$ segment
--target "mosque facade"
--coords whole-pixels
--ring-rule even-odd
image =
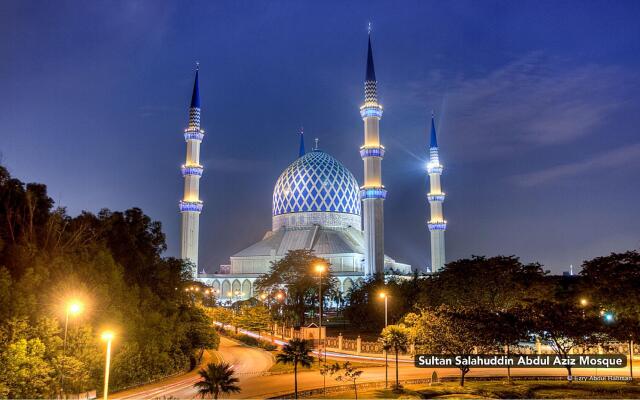
[[[261,240],[232,255],[229,264],[221,266],[216,274],[197,273],[199,215],[204,206],[199,197],[199,181],[204,169],[199,163],[200,145],[205,135],[200,126],[200,102],[197,70],[185,138],[187,145],[187,159],[181,170],[185,180],[184,198],[179,204],[182,215],[181,257],[192,262],[197,279],[211,287],[221,300],[246,299],[257,295],[256,280],[270,270],[271,265],[284,257],[290,250],[311,249],[317,257],[328,259],[332,274],[339,280],[340,290],[346,292],[367,277],[377,274],[394,275],[410,275],[412,266],[397,261],[384,253],[384,214],[383,207],[387,192],[382,183],[382,162],[385,152],[380,139],[379,122],[382,116],[382,107],[379,103],[371,42],[369,35],[364,91],[364,102],[359,111],[364,123],[364,145],[359,149],[364,165],[363,185],[359,185],[354,175],[339,161],[316,145],[311,151],[305,152],[304,136],[301,131],[299,157],[285,168],[275,183],[272,200],[272,225]],[[444,260],[444,228],[434,236],[434,223],[442,219],[442,203],[437,196],[440,192],[437,147],[435,151],[438,170],[433,158],[435,132],[432,121],[431,160],[427,167],[431,183],[431,190],[428,199],[431,204],[432,217],[428,225],[432,233],[432,260],[438,260],[431,268],[439,268]],[[435,249],[442,252],[434,259],[434,237],[438,242]]]

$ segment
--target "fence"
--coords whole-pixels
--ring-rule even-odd
[[[327,350],[340,352],[360,354],[377,355],[383,355],[384,352],[381,341],[363,341],[359,335],[356,339],[350,339],[344,338],[341,334],[337,336],[327,337],[324,339]],[[629,354],[629,347],[628,343],[608,343],[600,345],[588,347],[577,347],[571,350],[571,354]],[[511,354],[555,354],[554,349],[549,345],[537,341],[532,343],[522,343],[518,346],[513,346],[508,349]],[[285,327],[276,325],[274,328],[275,336],[287,340],[294,338],[302,338],[301,331],[290,327]],[[411,344],[409,352],[401,355],[406,357],[415,354],[415,348]],[[640,354],[640,346],[634,343],[633,350],[634,355]]]

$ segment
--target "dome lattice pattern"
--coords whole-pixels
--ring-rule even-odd
[[[288,213],[311,212],[327,212],[346,213],[360,215],[361,210],[358,184],[353,174],[334,158],[323,151],[315,150],[299,158],[286,168],[276,182],[273,195],[273,208],[272,212],[274,216]]]

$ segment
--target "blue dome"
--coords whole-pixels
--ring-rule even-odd
[[[353,214],[359,216],[361,211],[358,183],[352,173],[333,157],[321,150],[314,150],[297,159],[285,169],[276,182],[273,195],[273,216],[292,213],[321,212]]]

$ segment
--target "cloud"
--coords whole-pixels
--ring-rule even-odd
[[[602,168],[608,168],[621,166],[640,162],[640,143],[629,146],[626,146],[611,150],[594,157],[582,161],[564,164],[548,168],[540,171],[516,176],[513,181],[520,185],[529,187],[535,186],[557,180],[571,177],[593,171]]]
[[[633,72],[620,67],[593,64],[573,66],[562,60],[546,57],[541,53],[531,53],[481,76],[472,77],[462,76],[452,77],[441,71],[432,71],[426,80],[410,82],[407,91],[413,93],[411,103],[434,104],[434,96],[441,97],[443,105],[440,130],[451,137],[453,149],[472,157],[511,155],[515,151],[534,147],[560,145],[575,141],[595,132],[611,114],[625,107],[638,87],[638,79]]]

